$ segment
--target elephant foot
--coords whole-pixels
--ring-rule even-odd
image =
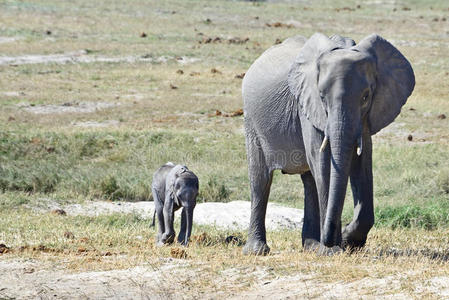
[[[164,233],[161,238],[161,242],[164,244],[172,244],[174,241],[175,237],[175,233]]]
[[[328,247],[313,239],[307,239],[304,241],[304,245],[303,247],[305,251],[313,252],[319,254],[317,255],[326,256],[332,256],[336,254],[339,254],[343,252],[342,248],[338,246]]]
[[[342,242],[341,244],[343,249],[354,250],[356,250],[364,247],[366,242],[366,236],[360,236],[360,234],[355,233],[357,232],[347,230],[347,227],[345,227],[342,233]]]
[[[185,235],[184,235],[180,233],[177,238],[177,242],[182,245],[185,245]]]
[[[304,250],[306,251],[313,252],[317,252],[320,246],[321,245],[319,241],[312,239],[305,239],[303,245]]]
[[[178,239],[178,243],[183,246],[187,247],[189,243],[189,241],[186,242],[184,239]]]
[[[261,255],[263,256],[269,254],[270,250],[270,249],[266,243],[261,241],[255,240],[248,240],[243,249],[243,254],[246,255],[257,255],[257,256]]]
[[[336,246],[328,247],[324,245],[320,244],[320,246],[317,252],[318,255],[323,256],[330,256],[337,255],[343,253],[343,249],[339,246]]]

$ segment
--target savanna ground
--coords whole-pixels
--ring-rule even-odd
[[[449,298],[449,118],[449,13],[449,4],[445,1],[287,1],[265,2],[221,1],[16,1],[2,0],[0,4],[0,239],[0,298],[70,297],[75,298],[225,298],[234,297],[365,298],[369,297],[418,298]],[[263,51],[278,41],[297,34],[309,36],[315,32],[348,36],[358,41],[374,31],[391,42],[411,61],[416,77],[415,91],[394,123],[374,138],[374,185],[376,220],[364,251],[330,257],[321,257],[301,251],[300,228],[267,233],[272,252],[268,257],[249,257],[241,255],[241,246],[223,241],[231,233],[245,239],[246,232],[194,225],[194,234],[206,233],[184,250],[176,246],[157,248],[154,244],[155,229],[149,227],[150,220],[134,214],[87,216],[60,215],[36,209],[46,202],[64,205],[89,201],[138,201],[151,199],[150,185],[153,171],[167,161],[183,162],[196,172],[200,180],[199,202],[249,200],[242,117],[237,111],[242,108],[240,76]],[[302,209],[303,195],[300,177],[275,174],[270,201]],[[345,222],[351,219],[351,199],[349,190],[344,215]]]

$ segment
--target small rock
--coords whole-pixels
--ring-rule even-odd
[[[409,110],[411,111],[415,111],[416,109],[412,107],[410,107]]]
[[[0,254],[3,254],[9,252],[10,248],[6,246],[6,245],[2,243],[1,245],[0,243]]]
[[[212,68],[211,71],[211,73],[216,74],[222,74],[222,72],[215,68]]]
[[[184,74],[184,71],[180,69],[179,68],[176,72],[176,73],[181,75]]]
[[[193,76],[198,76],[201,74],[198,72],[192,71],[194,72],[192,72],[188,75]]]
[[[64,216],[68,214],[62,209],[55,209],[51,211],[52,214],[57,215]]]
[[[274,45],[281,44],[282,42],[278,37],[275,41]]]
[[[438,119],[442,119],[440,120],[446,119],[446,115],[444,114],[440,114],[439,116],[438,114]]]
[[[242,239],[237,236],[232,235],[228,235],[230,236],[226,237],[225,242],[227,244],[232,244],[238,246],[244,245],[243,244],[243,243]]]
[[[249,40],[249,38],[248,37],[244,38],[235,37],[228,39],[228,43],[231,44],[243,44],[248,42]]]
[[[410,133],[407,138],[408,141],[412,141],[413,139],[413,137]]]
[[[170,84],[170,88],[173,89],[178,89],[178,87],[172,84]]]
[[[46,35],[51,35],[52,33],[52,31],[48,30],[44,33],[46,33]]]
[[[235,78],[239,79],[243,79],[245,75],[245,73],[243,73],[235,75]]]
[[[267,27],[271,27],[280,28],[278,27],[292,28],[293,26],[292,24],[288,24],[279,22],[276,22],[272,23],[267,23],[265,24]]]
[[[33,268],[24,268],[24,273],[27,274],[31,274],[35,272],[35,269]]]
[[[235,111],[228,115],[231,117],[234,117],[243,115],[244,111],[243,113],[243,109],[239,109]]]
[[[86,243],[90,240],[89,239],[88,237],[83,237],[79,239],[79,242]]]
[[[64,238],[69,239],[74,239],[75,237],[73,233],[69,231],[66,231],[64,234]]]
[[[208,18],[204,21],[207,25],[208,24],[212,23],[212,20],[209,18]]]
[[[34,251],[38,251],[47,252],[49,249],[45,246],[41,244],[41,245],[36,246],[38,247],[33,247],[32,250]]]
[[[140,35],[141,38],[143,38],[147,37],[147,34],[144,32],[143,31]]]
[[[13,121],[16,119],[12,116],[9,116],[8,119],[8,121]]]
[[[79,253],[84,253],[89,251],[84,247],[79,247],[77,251]]]

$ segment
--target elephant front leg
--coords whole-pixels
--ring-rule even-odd
[[[173,225],[174,219],[174,209],[173,204],[174,200],[169,193],[167,193],[163,209],[164,228],[165,230],[161,237],[161,243],[164,244],[172,244],[175,238],[175,233]]]
[[[352,163],[350,178],[352,191],[354,199],[354,216],[352,221],[344,227],[342,234],[342,248],[359,248],[365,245],[368,233],[374,223],[373,194],[372,156],[371,136],[365,134],[363,137],[363,151],[361,156],[354,155]]]

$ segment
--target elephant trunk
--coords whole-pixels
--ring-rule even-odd
[[[185,209],[186,217],[186,232],[185,236],[184,245],[187,245],[189,241],[191,234],[192,230],[193,218],[193,213],[194,207],[186,207],[188,208],[183,208]]]
[[[341,241],[341,216],[345,198],[351,164],[354,148],[357,138],[357,132],[351,122],[344,122],[329,123],[329,138],[331,150],[330,165],[330,178],[328,198],[328,204],[325,217],[321,239],[324,245],[330,247],[340,245]]]

